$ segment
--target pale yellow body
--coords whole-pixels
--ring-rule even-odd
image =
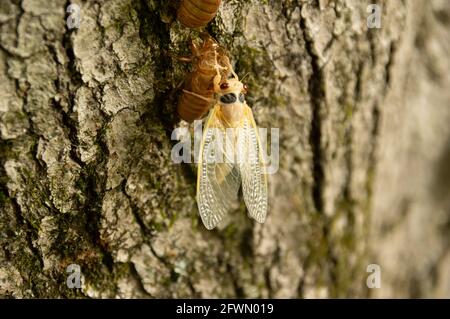
[[[211,111],[205,125],[200,151],[197,186],[197,201],[200,215],[206,228],[211,229],[216,226],[227,212],[233,209],[233,204],[237,202],[238,191],[241,186],[244,200],[248,209],[249,216],[261,223],[265,221],[268,205],[268,195],[266,174],[257,127],[250,109],[245,101],[246,88],[238,79],[236,74],[232,72],[234,78],[227,79],[221,84],[214,82],[214,89],[216,96],[216,104]],[[225,135],[223,134],[231,129],[231,136],[226,134],[226,141],[232,145],[232,151],[230,154],[224,143],[216,143]],[[226,161],[215,162],[218,153],[225,154]]]

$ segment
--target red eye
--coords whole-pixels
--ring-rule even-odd
[[[249,91],[249,88],[247,84],[244,84],[243,89],[245,94],[246,93]]]
[[[229,88],[229,85],[226,81],[224,84],[223,82],[220,86],[221,89],[224,90]]]

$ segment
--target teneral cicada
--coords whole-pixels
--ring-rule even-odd
[[[191,28],[197,28],[206,26],[215,16],[220,6],[221,0],[182,0],[182,1],[178,10],[177,15],[178,20],[186,27]]]
[[[251,110],[244,99],[248,89],[239,80],[233,71],[233,77],[226,79],[219,84],[213,85],[216,97],[216,103],[210,112],[205,125],[200,150],[197,183],[197,201],[200,216],[206,228],[211,229],[216,226],[237,201],[238,191],[242,183],[242,193],[250,217],[261,223],[265,221],[268,205],[268,190],[266,172],[263,159],[263,154],[256,124]]]
[[[197,45],[193,42],[191,42],[192,57],[183,60],[194,63],[193,71],[186,78],[182,94],[180,98],[177,110],[180,118],[188,122],[191,122],[204,116],[212,106],[214,101],[214,86],[217,86],[232,70],[229,59],[225,51],[213,38],[206,34],[203,34],[203,44]]]

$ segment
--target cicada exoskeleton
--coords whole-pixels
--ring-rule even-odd
[[[220,6],[221,0],[182,0],[177,12],[177,17],[180,22],[186,27],[191,28],[197,28],[206,26],[215,16]]]
[[[231,71],[231,65],[228,57],[225,51],[214,39],[209,36],[204,36],[203,43],[199,46],[191,42],[192,56],[189,60],[194,64],[193,70],[186,78],[182,94],[180,98],[177,110],[180,118],[188,122],[191,122],[204,116],[214,103],[214,87],[219,85],[226,78]]]

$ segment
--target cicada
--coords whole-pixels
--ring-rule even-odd
[[[206,26],[215,16],[220,6],[221,0],[182,0],[181,4],[178,10],[177,15],[178,20],[186,27],[191,28],[197,28]]]
[[[247,104],[245,98],[247,87],[240,82],[236,74],[232,72],[233,76],[214,86],[216,98],[215,106],[211,109],[204,128],[199,157],[197,183],[197,202],[200,216],[206,229],[214,229],[227,212],[231,210],[238,199],[238,192],[241,185],[243,197],[250,216],[260,223],[265,222],[268,206],[268,189],[266,171],[263,157],[263,153],[257,127],[251,109]]]

